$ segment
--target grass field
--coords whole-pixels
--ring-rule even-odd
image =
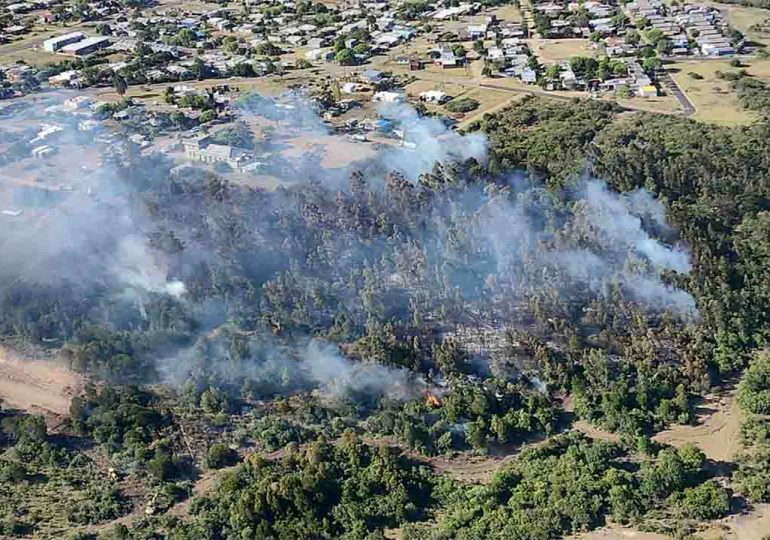
[[[506,5],[495,9],[490,12],[495,15],[500,20],[513,23],[520,23],[522,20],[522,15],[520,9],[512,5]]]
[[[590,42],[586,39],[569,39],[547,40],[534,38],[530,40],[530,47],[541,63],[546,65],[563,61],[575,56],[597,57],[599,53],[598,49],[593,49],[588,46]]]
[[[706,122],[727,125],[739,125],[751,123],[757,116],[753,112],[743,109],[731,87],[730,81],[717,78],[717,72],[735,71],[737,69],[730,66],[728,61],[701,60],[680,62],[671,66],[673,78],[695,105],[697,112],[693,115],[694,119]],[[770,60],[756,60],[746,64],[749,73],[764,78],[770,77]],[[702,79],[693,78],[690,73],[700,75]]]

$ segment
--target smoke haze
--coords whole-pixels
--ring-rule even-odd
[[[0,133],[0,146],[5,151],[2,204],[24,212],[18,217],[2,216],[0,287],[6,291],[20,282],[33,286],[73,283],[82,290],[107,290],[114,301],[138,304],[141,318],[149,317],[141,305],[147,294],[167,295],[206,320],[209,329],[253,306],[260,290],[260,309],[277,309],[279,294],[308,306],[279,306],[308,327],[332,324],[326,305],[340,306],[359,325],[420,315],[437,320],[447,304],[458,303],[489,321],[509,319],[515,304],[547,287],[568,295],[607,299],[618,286],[647,310],[672,312],[689,321],[698,314],[691,294],[663,280],[664,273],[686,274],[692,269],[686,249],[660,241],[654,234],[670,231],[663,206],[646,191],[615,194],[600,180],[590,180],[559,196],[523,179],[480,186],[459,181],[428,193],[423,184],[452,174],[452,167],[437,162],[487,161],[487,141],[483,135],[461,135],[403,105],[382,107],[380,113],[402,131],[409,147],[394,144],[344,169],[324,170],[312,165],[312,186],[299,174],[311,164],[275,155],[264,159],[291,163],[281,180],[288,186],[273,192],[239,190],[212,182],[205,172],[172,182],[170,158],[137,151],[99,129],[83,134],[77,126],[89,113],[67,113],[53,104],[56,114],[45,108],[29,110],[7,122],[21,127]],[[407,370],[347,359],[334,347],[310,339],[289,354],[273,344],[244,362],[219,362],[206,365],[224,378],[248,377],[273,382],[292,375],[333,397],[355,391],[407,399],[421,388]],[[252,96],[241,102],[242,114],[276,123],[271,145],[297,133],[333,137],[308,102],[298,95],[275,99]],[[179,382],[195,371],[201,351],[186,350],[158,364],[166,380]],[[25,124],[45,117],[63,129],[44,140],[59,152],[47,161],[30,158],[38,132]],[[365,200],[345,184],[353,170],[360,170],[379,215],[366,215]],[[227,308],[221,316],[200,308],[203,286],[215,291]],[[46,192],[41,202],[25,202],[29,190]],[[19,170],[31,177],[27,185],[9,174]],[[219,349],[205,353],[221,359],[229,356]],[[240,296],[235,287],[248,288],[252,296]]]

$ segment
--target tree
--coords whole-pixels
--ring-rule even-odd
[[[738,402],[744,410],[756,414],[770,414],[770,351],[763,351],[755,356],[744,376],[738,385],[737,398]]]
[[[212,469],[218,469],[234,465],[238,460],[238,453],[227,445],[220,443],[215,443],[209,449],[207,455],[207,466]]]
[[[727,514],[730,509],[730,497],[727,491],[712,479],[694,487],[685,489],[676,499],[679,507],[686,516],[691,519],[695,519],[703,521],[708,520],[717,519]]]
[[[202,80],[206,78],[208,73],[208,70],[206,65],[200,57],[196,57],[192,64],[191,68],[190,68],[195,77],[199,80]]]
[[[343,65],[353,65],[356,61],[354,53],[350,48],[344,48],[335,54],[335,60],[338,64]]]
[[[662,66],[662,62],[659,58],[655,57],[649,57],[645,58],[642,65],[644,70],[649,73],[654,71],[658,69]]]
[[[116,72],[113,72],[112,79],[113,85],[116,91],[121,98],[126,94],[128,86],[126,81],[121,75]]]
[[[211,109],[207,109],[202,112],[199,118],[200,123],[208,123],[214,120],[217,116],[216,111],[215,111]]]

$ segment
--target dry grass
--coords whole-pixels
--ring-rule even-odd
[[[499,90],[483,88],[472,88],[461,96],[474,99],[480,103],[479,107],[464,116],[459,124],[460,128],[464,127],[486,114],[499,110],[523,98],[525,94],[520,94]]]
[[[68,415],[71,398],[78,393],[82,385],[81,378],[55,361],[30,358],[22,358],[4,348],[0,348],[0,399],[6,407],[18,408],[36,414],[49,412],[59,415]]]
[[[507,5],[494,9],[491,13],[495,15],[499,19],[507,22],[520,23],[522,20],[522,15],[520,9],[512,5]]]
[[[586,39],[567,39],[547,40],[535,38],[530,40],[530,46],[533,53],[537,56],[541,63],[546,64],[558,63],[576,56],[595,57],[599,55],[599,51],[589,47],[590,42]]]
[[[693,116],[694,119],[706,122],[725,125],[744,125],[752,122],[758,117],[753,112],[743,109],[731,87],[731,82],[717,77],[717,72],[735,71],[728,61],[701,60],[680,62],[672,66],[672,76],[696,107],[697,111]],[[770,73],[770,61],[764,60],[757,60],[748,68],[750,73]],[[693,78],[690,73],[698,74],[702,79]]]
[[[462,85],[457,84],[450,82],[440,82],[429,80],[421,80],[419,79],[405,86],[405,90],[409,95],[417,97],[421,92],[433,90],[437,90],[445,92],[451,96],[455,97],[464,92],[467,89]]]
[[[616,525],[612,525],[597,530],[569,537],[570,539],[579,540],[665,540],[671,537],[656,533],[638,531],[633,529]]]
[[[665,114],[676,114],[680,109],[679,102],[674,96],[670,95],[644,98],[638,97],[622,99],[609,95],[605,98],[616,102],[622,106],[631,109],[649,112]]]

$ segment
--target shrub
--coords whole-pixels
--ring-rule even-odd
[[[216,443],[209,448],[207,456],[207,466],[212,469],[218,469],[233,465],[238,461],[238,456],[237,452],[226,445],[221,443]]]
[[[478,108],[480,104],[477,100],[470,98],[462,98],[458,99],[455,99],[446,104],[445,107],[448,111],[455,113],[466,113],[474,110]]]

